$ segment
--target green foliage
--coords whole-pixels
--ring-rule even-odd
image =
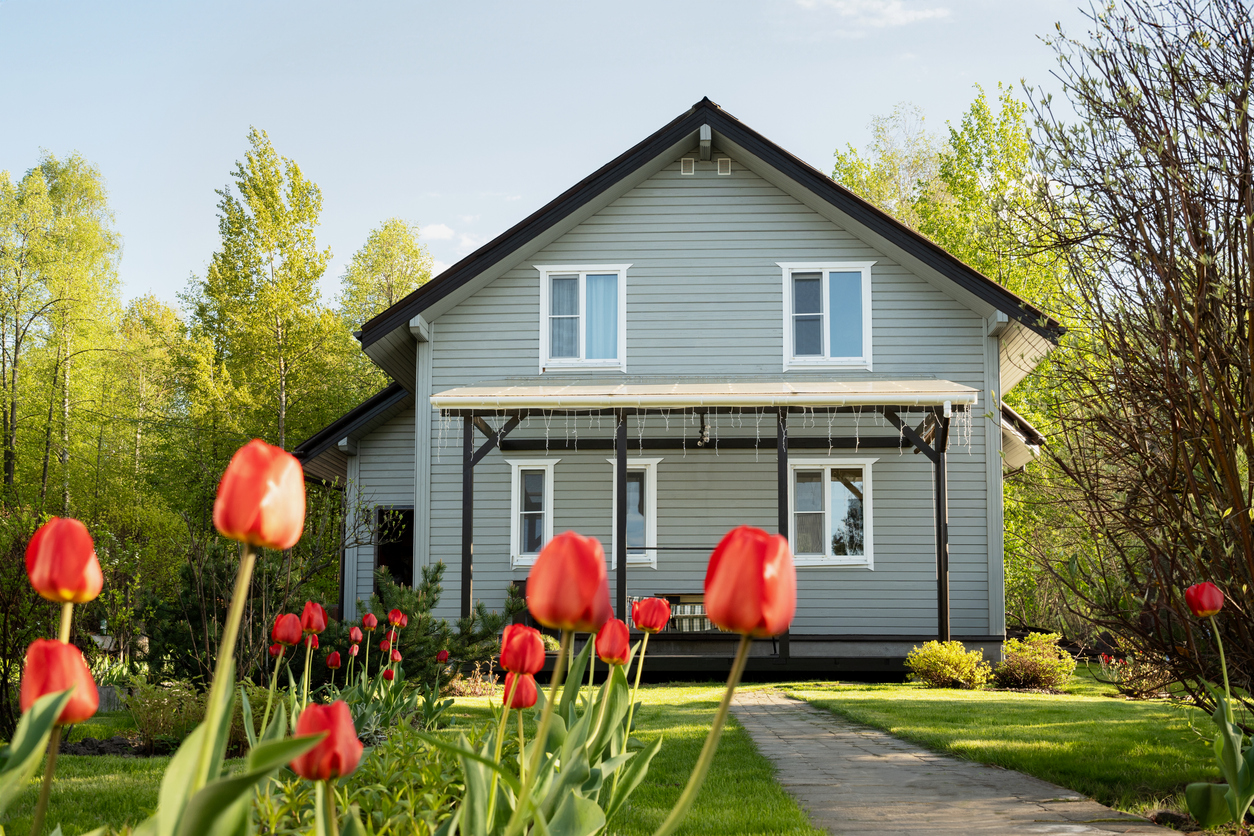
[[[123,697],[123,703],[133,720],[142,744],[149,752],[166,753],[176,749],[204,719],[207,695],[186,682],[166,682],[151,685],[139,676],[130,680],[129,694]],[[247,737],[240,705],[236,704],[231,720],[226,746],[231,753],[244,750]],[[267,694],[266,689],[245,683],[250,703],[264,705]]]
[[[354,330],[431,279],[433,261],[431,255],[419,241],[419,228],[398,218],[391,218],[370,233],[365,243],[354,255],[341,281],[340,311],[346,323]]]
[[[909,679],[932,688],[978,689],[987,684],[992,677],[992,669],[978,650],[967,651],[962,643],[957,641],[940,642],[932,640],[921,647],[914,647],[908,655],[905,664],[910,673]]]
[[[1059,647],[1060,634],[1032,633],[1022,639],[1011,638],[1004,644],[1004,659],[996,666],[993,679],[1000,688],[1057,688],[1069,681],[1076,667],[1076,661],[1067,651]]]
[[[0,754],[0,817],[26,786],[43,759],[56,719],[70,699],[71,694],[69,690],[46,695],[37,700],[18,722],[11,742]]]

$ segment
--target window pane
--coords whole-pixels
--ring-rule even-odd
[[[822,314],[821,285],[821,273],[793,273],[793,296],[794,308],[793,313],[798,314],[807,313]]]
[[[587,275],[586,280],[586,351],[585,355],[587,359],[617,359],[618,292],[617,287],[618,277],[616,273],[607,275]]]
[[[863,473],[861,468],[832,468],[831,476],[832,554],[864,556],[863,495]]]
[[[822,495],[822,471],[797,471],[795,477],[795,492],[794,501],[796,506],[794,510],[798,512],[822,512],[823,508]]]
[[[794,553],[799,555],[803,554],[816,555],[824,554],[822,545],[823,537],[823,513],[799,513],[795,515],[796,541]]]
[[[641,553],[646,545],[645,484],[645,473],[640,471],[634,472],[628,471],[627,476],[627,548]]]
[[[522,511],[544,511],[544,480],[545,472],[541,470],[522,470],[521,475],[522,499]]]
[[[795,316],[795,341],[794,356],[815,356],[822,355],[822,343],[821,316]]]
[[[830,296],[829,326],[830,330],[829,345],[831,357],[863,357],[863,318],[862,277],[860,272],[833,272],[829,274]]]
[[[578,277],[573,275],[551,277],[550,314],[555,316],[572,315],[578,315]]]
[[[543,547],[544,523],[544,515],[540,513],[523,513],[521,517],[521,554],[538,554]]]
[[[578,358],[578,317],[551,317],[550,354],[551,358]]]

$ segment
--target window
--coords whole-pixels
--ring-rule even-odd
[[[414,582],[413,560],[414,544],[414,511],[412,507],[386,507],[380,506],[376,508],[375,545],[375,567],[388,570],[396,583],[411,587]]]
[[[515,567],[531,565],[545,545],[553,537],[553,480],[554,468],[559,459],[508,460],[511,467],[511,565]]]
[[[790,505],[792,520],[790,538],[797,565],[849,565],[873,568],[871,468],[876,459],[840,459],[791,460]]]
[[[656,567],[657,495],[657,466],[663,458],[639,458],[629,457],[627,471],[627,556],[629,565],[644,565]],[[617,479],[613,478],[612,497],[610,519],[611,528],[610,549],[606,557],[612,567],[617,553],[617,533],[615,525],[617,504]],[[612,476],[616,478],[616,459],[610,458]]]
[[[581,367],[614,368],[625,371],[626,335],[626,271],[630,265],[593,265],[589,266],[537,266],[540,276],[540,372],[563,367]]]
[[[779,263],[783,271],[784,329],[784,370],[817,366],[828,367],[840,366],[871,369],[871,268],[873,261],[818,264]]]

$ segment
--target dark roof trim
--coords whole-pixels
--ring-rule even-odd
[[[1035,446],[1046,446],[1046,439],[1031,423],[1009,406],[1003,403],[1000,408],[1002,419],[1013,427],[1024,439],[1027,444]]]
[[[318,431],[312,436],[299,444],[292,451],[294,456],[302,462],[311,460],[383,412],[409,397],[409,393],[398,382],[394,382],[361,404]]]
[[[652,160],[705,123],[869,229],[1042,336],[1056,343],[1064,330],[1060,324],[1013,293],[974,270],[925,237],[912,230],[723,111],[720,107],[705,97],[685,113],[554,199],[547,205],[474,252],[363,325],[359,338],[364,349],[395,329],[406,325],[413,317],[473,279]]]

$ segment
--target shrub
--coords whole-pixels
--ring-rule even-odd
[[[1057,645],[1062,636],[1057,633],[1032,633],[1023,639],[1009,639],[1004,646],[1005,659],[995,668],[994,679],[998,686],[1004,688],[1056,688],[1069,680],[1076,666],[1076,661],[1067,651]]]
[[[171,753],[204,718],[206,695],[187,682],[169,682],[158,685],[147,684],[140,676],[130,680],[129,694],[123,697],[123,705],[131,713],[143,747],[149,753]],[[228,739],[228,751],[240,752],[246,749],[246,738],[237,687],[231,727]],[[259,725],[268,690],[246,682],[245,687],[254,712],[254,725]]]
[[[943,642],[931,641],[922,646],[913,648],[907,657],[905,664],[910,673],[909,679],[923,684],[927,687],[973,689],[983,687],[992,677],[992,667],[984,661],[982,653],[978,650],[968,651],[960,641]]]

